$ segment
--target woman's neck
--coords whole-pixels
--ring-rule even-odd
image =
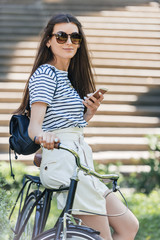
[[[67,61],[59,61],[55,60],[57,61],[51,61],[48,63],[54,66],[59,70],[66,71],[68,71],[69,66],[70,62],[71,61],[65,60]]]

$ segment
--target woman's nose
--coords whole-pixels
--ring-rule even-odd
[[[71,37],[69,35],[66,43],[68,44],[72,44]]]

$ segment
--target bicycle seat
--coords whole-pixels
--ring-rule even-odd
[[[26,178],[37,184],[41,184],[40,178],[38,176],[26,175],[25,176]]]

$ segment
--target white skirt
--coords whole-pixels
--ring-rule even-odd
[[[69,186],[71,178],[74,172],[76,163],[74,156],[70,153],[64,150],[59,149],[49,150],[43,148],[42,155],[42,162],[40,168],[40,178],[42,183],[45,187],[50,189],[54,188],[58,188],[63,185],[64,186]],[[73,209],[78,209],[91,212],[102,214],[106,214],[106,202],[104,197],[109,190],[104,183],[95,177],[86,175],[81,171],[79,171],[78,176],[79,180],[73,205]],[[83,129],[79,128],[67,128],[54,131],[56,135],[60,140],[63,145],[75,151],[79,154],[81,163],[90,167],[94,169],[92,154],[92,151],[90,147],[84,140],[83,133]],[[58,193],[57,200],[59,209],[63,209],[65,205],[68,192]],[[85,213],[74,211],[71,213],[84,215]]]

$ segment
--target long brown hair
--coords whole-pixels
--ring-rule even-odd
[[[28,88],[29,80],[32,75],[40,65],[47,63],[53,60],[54,58],[55,57],[50,48],[49,49],[46,45],[52,33],[54,26],[59,23],[68,23],[70,22],[75,24],[78,28],[79,32],[82,36],[82,41],[80,46],[77,51],[77,52],[73,58],[71,59],[68,71],[68,76],[73,86],[79,94],[81,98],[84,98],[88,93],[93,92],[95,91],[95,87],[94,80],[92,72],[90,59],[89,57],[87,45],[85,36],[82,27],[81,23],[79,22],[77,18],[69,14],[59,14],[57,15],[52,17],[49,21],[44,31],[39,47],[33,66],[31,73],[25,87],[23,96],[22,101],[20,106],[15,112],[15,113],[22,114],[24,113],[27,106],[29,106],[28,101],[29,103],[29,90]],[[29,116],[30,114],[30,108],[28,107]]]

